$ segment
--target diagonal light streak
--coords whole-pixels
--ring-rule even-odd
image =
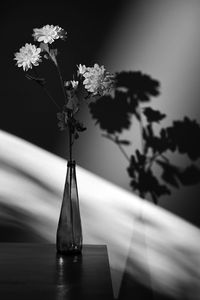
[[[141,199],[135,195],[77,166],[77,175],[84,240],[84,244],[106,244],[108,248],[109,259],[115,296],[118,295],[120,284],[125,268],[132,277],[156,291],[181,299],[183,292],[191,299],[199,299],[200,291],[200,253],[199,249],[200,241],[200,231],[194,226],[174,215]],[[10,222],[18,221],[24,226],[28,226],[38,233],[48,242],[55,242],[55,237],[66,171],[66,161],[21,139],[4,132],[0,130],[0,207],[7,206],[27,217],[18,219],[17,214],[10,215],[1,209],[1,216],[10,218]],[[150,281],[143,282],[148,277]]]

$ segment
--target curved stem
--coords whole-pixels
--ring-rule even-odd
[[[42,86],[42,87],[44,91],[52,102],[55,104],[58,109],[61,109],[59,105],[56,103],[54,99],[51,95],[48,90],[45,86]]]
[[[61,72],[58,62],[57,61],[56,67],[59,77],[59,78],[61,85],[62,90],[64,98],[64,102],[67,101],[67,96],[65,91],[63,78]]]
[[[59,106],[51,95],[49,91],[46,87],[45,85],[41,84],[38,82],[37,82],[42,88],[48,97],[57,108],[60,109],[60,106]],[[38,79],[40,77],[38,73],[35,69],[36,68],[33,69],[36,76]]]

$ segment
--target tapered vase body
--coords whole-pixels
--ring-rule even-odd
[[[75,161],[68,161],[67,168],[67,172],[65,184],[64,189],[63,197],[60,214],[58,225],[57,232],[56,240],[57,252],[61,254],[76,254],[81,253],[82,249],[82,232],[81,219],[79,205],[79,201],[77,185],[76,174],[76,165]]]

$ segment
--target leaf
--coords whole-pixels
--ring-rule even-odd
[[[79,108],[79,100],[75,94],[74,95],[73,90],[71,94],[68,90],[67,95],[68,93],[68,101],[66,105],[67,109],[71,110],[73,113],[74,114],[78,112]]]
[[[77,139],[79,138],[79,134],[77,132],[74,134],[74,138]]]
[[[63,121],[63,113],[59,112],[57,114],[57,119],[61,121]]]
[[[83,125],[84,124],[76,120],[76,124],[75,127],[77,131],[81,132],[86,130],[87,128]]]
[[[44,58],[47,59],[49,59],[49,55],[45,54],[44,53]]]
[[[147,108],[144,108],[143,112],[147,119],[147,120],[149,123],[154,122],[158,122],[158,123],[167,116],[165,115],[167,114],[162,114],[159,110],[155,110],[150,107],[145,107]]]
[[[58,121],[59,119],[58,126],[61,131],[66,130],[66,129],[68,125],[68,117],[66,112],[64,111],[60,112],[59,113],[58,111],[57,116]]]
[[[49,54],[49,55],[51,59],[57,67],[57,65],[58,65],[56,57],[58,52],[57,53],[57,49],[50,49]]]
[[[50,55],[56,57],[58,53],[58,50],[56,49],[51,49],[50,51]]]
[[[46,52],[49,53],[49,48],[48,44],[41,42],[40,45],[41,50]]]

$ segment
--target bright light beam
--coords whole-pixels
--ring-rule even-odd
[[[77,166],[77,175],[83,230],[84,244],[106,244],[108,248],[109,259],[115,297],[117,297],[121,280],[125,267],[134,279],[164,294],[171,295],[178,299],[182,298],[183,292],[190,299],[199,299],[200,291],[200,253],[199,249],[200,241],[200,230],[170,213],[143,200],[131,193],[126,191]],[[55,237],[66,171],[66,161],[10,134],[0,131],[0,206],[5,205],[22,212],[27,218],[21,220],[22,224],[30,226],[49,242],[55,242]],[[150,283],[144,281],[145,276],[150,276]],[[130,264],[126,266],[127,259],[129,257]],[[11,219],[15,221],[15,215]]]

